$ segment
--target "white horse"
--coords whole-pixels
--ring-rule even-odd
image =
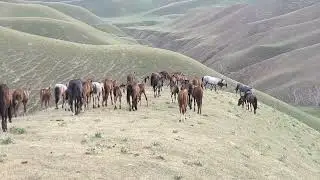
[[[211,85],[211,89],[212,91],[212,86],[214,86],[216,92],[216,88],[217,84],[221,89],[224,85],[225,86],[227,87],[227,83],[226,80],[220,78],[208,76],[203,76],[202,79],[202,83],[203,83],[205,88],[207,88],[207,85]]]
[[[55,98],[56,109],[58,109],[58,103],[60,99],[61,97],[62,99],[62,107],[63,109],[65,104],[66,98],[66,93],[65,95],[67,88],[67,86],[63,84],[58,84],[60,83],[56,84],[55,84],[54,88],[54,92]]]
[[[104,88],[104,84],[99,82],[94,82],[92,83],[93,87],[93,94],[92,92],[93,100],[93,108],[97,107],[96,106],[96,103],[98,108],[100,107],[100,99],[104,97],[101,96],[103,96]],[[102,101],[103,103],[103,98]]]

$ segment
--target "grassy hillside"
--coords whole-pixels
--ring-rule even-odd
[[[317,105],[319,100],[314,93],[320,86],[318,79],[317,80],[319,65],[316,61],[319,55],[319,50],[320,39],[319,28],[320,12],[319,14],[320,3],[315,0],[307,1],[285,0],[273,0],[271,1],[258,1],[255,3],[233,5],[225,7],[210,7],[195,9],[175,20],[153,26],[134,26],[123,28],[127,34],[131,35],[139,41],[154,47],[162,48],[182,53],[197,60],[210,67],[238,81],[249,84],[260,90],[268,93],[287,102],[297,105]]]
[[[182,71],[192,76],[196,75],[201,76],[209,74],[216,76],[222,76],[200,63],[180,54],[169,51],[136,45],[115,45],[103,46],[83,45],[31,35],[1,27],[0,46],[2,50],[0,52],[1,61],[3,65],[0,70],[4,72],[1,76],[2,81],[9,83],[10,88],[24,87],[29,83],[33,84],[33,89],[31,103],[29,110],[33,111],[39,107],[38,94],[38,90],[43,87],[52,86],[56,83],[61,82],[65,83],[72,78],[84,77],[93,77],[98,81],[108,76],[115,77],[120,80],[124,81],[127,73],[135,71],[141,76],[154,71],[164,70],[173,71]],[[259,100],[304,122],[314,128],[320,130],[320,120],[300,110],[260,92],[257,92]],[[229,90],[233,90],[236,82],[226,78],[229,83]]]
[[[0,160],[2,167],[0,174],[4,179],[19,179],[24,178],[33,179],[54,177],[68,179],[108,178],[115,179],[119,178],[144,179],[214,179],[219,178],[228,179],[315,179],[319,176],[320,162],[320,143],[319,139],[320,133],[303,124],[295,119],[264,104],[259,103],[259,108],[256,115],[237,106],[236,95],[225,92],[216,93],[209,91],[205,91],[201,116],[188,109],[186,122],[179,123],[178,103],[171,103],[168,88],[163,91],[161,97],[156,99],[152,97],[153,92],[148,86],[149,108],[143,100],[137,112],[128,112],[126,103],[124,102],[121,110],[114,110],[112,106],[93,110],[92,108],[76,117],[71,116],[70,112],[52,109],[17,119],[10,124],[11,132],[7,134],[0,133]],[[86,162],[85,165],[78,162]]]
[[[71,22],[52,19],[47,18],[27,17],[21,17],[19,18],[0,18],[0,26],[7,27],[20,31],[32,34],[68,41],[81,43],[88,44],[104,45],[113,44],[133,44],[136,42],[120,38],[113,34],[105,33],[94,28],[88,25],[76,22]]]

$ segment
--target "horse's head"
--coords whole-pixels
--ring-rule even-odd
[[[244,102],[244,98],[245,97],[241,96],[238,101],[238,106],[242,105]]]

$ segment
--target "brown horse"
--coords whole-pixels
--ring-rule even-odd
[[[179,93],[179,88],[177,84],[175,83],[177,82],[171,81],[169,83],[171,95],[172,103],[174,102],[173,100],[173,95],[174,97],[175,102],[176,101],[177,94]]]
[[[17,113],[21,103],[23,104],[24,108],[24,115],[26,112],[26,107],[29,99],[30,93],[30,87],[28,90],[18,89],[14,90],[12,94],[12,102],[13,106],[14,116],[17,117]]]
[[[201,114],[202,107],[203,91],[203,87],[200,86],[202,85],[198,86],[200,85],[196,86],[193,89],[192,96],[194,100],[194,110],[195,112],[195,107],[197,103],[198,112],[197,110],[198,115],[199,114]]]
[[[132,82],[127,84],[127,102],[129,106],[129,111],[133,110],[133,111],[137,110],[137,106],[140,90],[138,83],[134,82]]]
[[[121,109],[121,100],[122,96],[121,87],[115,83],[117,82],[115,81],[114,80],[113,89],[114,101],[115,105],[114,109],[117,109],[117,101],[119,98],[119,109]]]
[[[110,79],[107,78],[104,82],[104,89],[105,95],[104,93],[104,98],[103,98],[105,102],[105,106],[107,107],[107,102],[110,94],[111,104],[112,106],[113,104],[113,96],[112,98],[113,86],[114,82]]]
[[[0,84],[0,112],[2,120],[2,128],[3,132],[6,132],[7,130],[7,120],[9,117],[9,122],[11,122],[12,116],[12,103],[10,102],[12,97],[10,95],[10,91],[7,85],[5,84]]]
[[[51,87],[47,87],[49,88],[43,88],[40,90],[40,94],[41,108],[43,107],[43,103],[45,104],[45,108],[48,108],[51,97]]]
[[[135,77],[136,73],[134,71],[133,74],[131,74],[127,75],[127,84],[132,83],[135,81]]]
[[[138,101],[140,102],[140,107],[141,105],[141,98],[142,94],[144,94],[147,104],[148,107],[148,100],[146,94],[145,88],[145,84],[143,83],[139,83],[138,85],[139,87],[139,91],[140,89],[139,93],[139,97]]]
[[[163,85],[164,77],[163,77],[158,73],[152,73],[151,76],[150,81],[150,85],[153,87],[154,95],[155,98],[160,96],[160,92],[161,88]]]
[[[93,92],[93,87],[92,82],[94,82],[90,79],[87,80],[83,82],[82,81],[83,91],[83,96],[85,100],[84,99],[85,104],[84,102],[84,107],[86,108],[90,107],[88,105],[91,99],[91,96]]]
[[[181,116],[180,117],[179,123],[180,122],[181,122],[183,118],[185,122],[186,118],[186,114],[188,102],[188,90],[183,84],[183,86],[180,91],[179,90],[178,97],[179,111]]]

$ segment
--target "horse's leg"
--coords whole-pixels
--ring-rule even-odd
[[[196,100],[194,97],[194,112],[195,112]]]
[[[107,91],[106,95],[105,99],[106,97],[105,101],[105,105],[107,108],[107,103],[109,95],[109,91],[108,93]]]
[[[121,109],[121,98],[123,97],[119,96],[118,99],[119,97],[119,109]]]
[[[97,97],[98,106],[97,104],[98,108],[100,108],[100,99],[101,95],[100,93]]]
[[[173,104],[173,93],[171,91],[171,98]]]
[[[154,96],[156,99],[156,90],[155,86],[153,86]]]
[[[147,108],[148,106],[148,101],[145,91],[143,93],[145,97],[147,104]]]
[[[26,108],[27,102],[23,102],[24,110],[24,116],[26,113]]]
[[[112,106],[113,104],[113,102],[112,91],[110,91],[110,97]]]

